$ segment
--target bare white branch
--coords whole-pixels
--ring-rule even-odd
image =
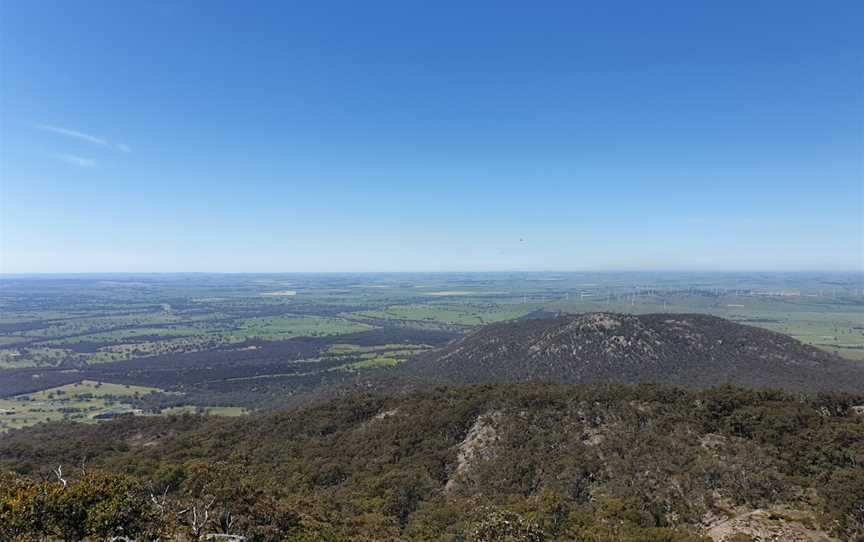
[[[57,478],[62,484],[64,488],[67,487],[67,481],[63,476],[62,469],[62,465],[58,465],[58,467],[53,471]]]

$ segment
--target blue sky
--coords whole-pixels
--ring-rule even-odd
[[[864,2],[675,1],[457,2],[440,1],[300,2],[48,1],[1,0],[0,21],[0,272],[696,269],[862,269]]]

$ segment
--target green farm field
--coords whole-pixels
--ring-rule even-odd
[[[47,389],[38,392],[0,399],[0,432],[45,422],[64,420],[70,420],[82,422],[94,422],[100,417],[132,413],[136,410],[124,400],[162,391],[154,388],[106,383],[83,380],[83,381]]]

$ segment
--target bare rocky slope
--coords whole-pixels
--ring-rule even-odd
[[[691,387],[709,387],[726,384],[758,388],[769,387],[804,392],[839,391],[864,392],[864,365],[812,347],[785,335],[732,322],[718,317],[694,314],[654,314],[637,316],[606,313],[588,313],[554,318],[527,320],[491,325],[451,343],[444,348],[421,356],[406,365],[403,370],[415,377],[453,383],[481,383],[538,380],[566,383],[601,382],[631,383],[648,382],[673,384]]]

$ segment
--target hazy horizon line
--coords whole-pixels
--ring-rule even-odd
[[[795,268],[781,269],[741,268],[736,269],[684,268],[671,268],[665,269],[657,268],[635,269],[597,268],[595,269],[547,269],[514,269],[480,270],[476,269],[454,270],[387,270],[327,271],[316,270],[310,271],[98,271],[0,272],[0,277],[68,275],[232,275],[273,275],[298,274],[448,274],[541,273],[547,274],[562,273],[566,274],[587,273],[835,273],[864,274],[864,269]]]

